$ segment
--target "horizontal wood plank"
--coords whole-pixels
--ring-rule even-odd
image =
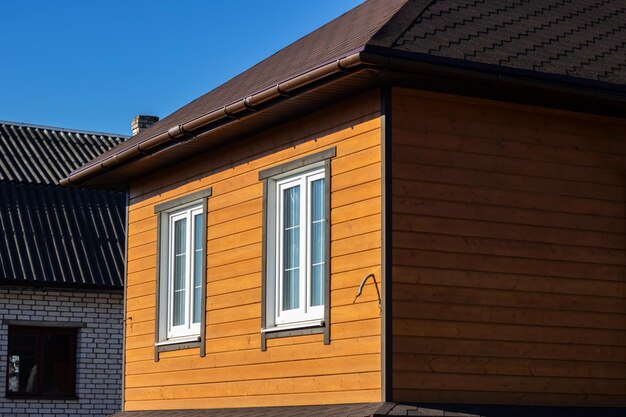
[[[380,314],[374,287],[367,285],[357,304],[353,300],[361,278],[371,271],[380,273],[381,179],[380,127],[378,92],[372,92],[345,108],[326,110],[295,123],[242,140],[237,146],[226,146],[218,152],[204,155],[138,180],[132,185],[129,230],[129,255],[126,342],[125,409],[161,409],[274,405],[377,401],[381,399]],[[336,155],[331,162],[331,267],[331,345],[325,345],[321,334],[269,339],[267,351],[261,351],[261,317],[263,184],[258,178],[259,171],[330,147],[336,147]],[[157,219],[153,206],[208,187],[212,187],[212,196],[208,198],[207,243],[206,356],[200,357],[198,348],[161,352],[159,362],[154,362]]]
[[[590,406],[614,406],[622,404],[626,383],[626,221],[624,216],[626,144],[620,134],[626,126],[622,120],[397,88],[393,96],[392,160],[393,362],[393,395],[395,400],[421,402]]]

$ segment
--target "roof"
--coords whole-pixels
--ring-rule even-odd
[[[241,107],[243,112],[250,104],[244,100],[304,74],[311,74],[326,64],[360,53],[361,64],[368,64],[366,55],[393,56],[412,61],[434,63],[443,67],[461,67],[560,82],[570,86],[593,87],[626,95],[626,7],[622,0],[507,0],[490,2],[482,0],[428,1],[421,0],[369,0],[276,53],[227,82],[178,110],[154,125],[72,173],[68,182],[75,178],[98,175],[107,170],[147,157],[148,144],[159,143],[155,138],[171,136],[171,142],[166,146],[175,146],[182,138],[169,132],[184,132],[186,126],[201,124],[206,117],[223,108],[224,118],[233,117],[226,108],[239,100],[243,100]],[[193,132],[187,132],[187,139],[193,139]],[[129,153],[135,147],[137,152]]]
[[[57,182],[72,170],[94,157],[124,141],[124,136],[6,122],[0,122],[0,231],[0,284],[38,285],[72,287],[122,288],[123,282],[123,256],[126,195],[120,192],[60,187]]]
[[[493,2],[473,0],[458,1],[434,1],[413,19],[396,40],[382,45],[397,50],[482,64],[595,81],[619,84],[626,84],[626,3],[620,0],[510,0]]]
[[[125,193],[78,189],[56,186],[0,182],[0,281],[5,284],[39,284],[68,286],[121,288],[123,284],[123,251],[126,197]]]
[[[395,12],[404,4],[407,0],[373,0],[360,5],[281,50],[230,80],[178,110],[133,137],[115,149],[115,152],[123,151],[157,134],[165,132],[172,126],[182,124],[233,102],[240,98],[259,92],[284,80],[292,78],[305,72],[309,69],[317,67],[353,52],[358,51]],[[94,163],[108,157],[112,152],[107,152],[92,162]]]
[[[225,416],[232,417],[372,417],[395,416],[454,417],[524,417],[528,416],[539,417],[612,417],[623,416],[625,410],[620,408],[561,407],[477,405],[423,404],[386,402],[381,403],[344,404],[311,406],[269,407],[190,410],[127,411],[115,414],[111,417],[219,417]]]
[[[0,181],[39,184],[56,184],[71,172],[101,154],[115,147],[125,140],[126,136],[121,135],[82,131],[12,122],[0,121]]]

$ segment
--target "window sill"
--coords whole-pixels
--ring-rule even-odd
[[[271,327],[260,329],[264,333],[268,333],[285,331],[292,330],[301,329],[305,329],[319,327],[324,327],[324,319],[317,319],[319,320],[314,320],[303,322],[291,323],[278,325]]]
[[[192,336],[190,337],[182,337],[174,339],[170,339],[165,341],[159,342],[155,344],[155,361],[158,361],[158,354],[161,352],[173,351],[186,349],[197,348],[201,347],[201,336]]]
[[[164,346],[184,343],[195,342],[199,342],[200,340],[200,336],[198,335],[194,335],[190,336],[186,336],[168,339],[157,343],[154,345],[158,347],[160,346]]]
[[[261,336],[261,350],[264,351],[268,348],[266,343],[267,339],[271,339],[306,335],[319,334],[326,334],[328,330],[323,320],[317,320],[314,322],[309,322],[293,323],[293,324],[262,329]],[[325,340],[325,345],[326,344],[326,337]]]

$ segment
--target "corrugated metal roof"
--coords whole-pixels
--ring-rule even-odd
[[[67,188],[58,186],[23,184],[0,182],[0,280],[6,283],[23,284],[27,283],[72,286],[122,287],[123,283],[123,252],[125,213],[125,193]]]
[[[138,145],[181,124],[197,118],[298,75],[357,51],[367,50],[382,55],[404,53],[406,59],[426,59],[446,65],[488,65],[490,70],[517,71],[523,76],[534,75],[556,76],[572,85],[598,83],[609,90],[622,91],[626,82],[626,9],[623,0],[512,0],[494,1],[472,0],[429,1],[423,0],[369,0],[276,53],[210,92],[193,101],[139,134],[72,173],[78,173],[113,155]]]
[[[78,166],[119,144],[124,140],[124,136],[64,129],[10,122],[0,122],[0,284],[20,284],[64,286],[121,288],[123,283],[125,208],[126,198],[125,193],[60,187],[57,182]]]
[[[59,128],[11,122],[0,121],[0,181],[7,181],[23,183],[48,184],[58,184],[59,180],[66,177],[70,172],[123,142],[127,136],[95,132],[77,131]]]

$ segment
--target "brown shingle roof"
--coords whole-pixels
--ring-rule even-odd
[[[461,1],[437,1],[417,15],[401,36],[388,46],[392,49],[503,67],[619,84],[626,84],[626,3],[619,0],[513,0],[501,1],[465,0]]]
[[[279,51],[215,89],[193,101],[117,147],[114,152],[119,152],[158,134],[165,132],[171,127],[187,122],[240,99],[258,92],[301,74],[309,70],[347,55],[363,47],[382,25],[404,4],[407,0],[372,0],[355,8]],[[106,158],[110,152],[101,156],[98,160]]]
[[[369,0],[278,52],[212,91],[197,99],[73,173],[73,175],[166,132],[171,128],[199,117],[328,63],[357,52],[366,51],[380,55],[401,55],[405,59],[434,62],[440,65],[466,66],[485,69],[566,82],[570,85],[591,85],[622,94],[626,92],[626,6],[622,0],[506,0],[500,1],[466,0],[433,1],[421,0]],[[143,157],[135,155],[124,163]],[[116,166],[117,160],[107,168]]]

